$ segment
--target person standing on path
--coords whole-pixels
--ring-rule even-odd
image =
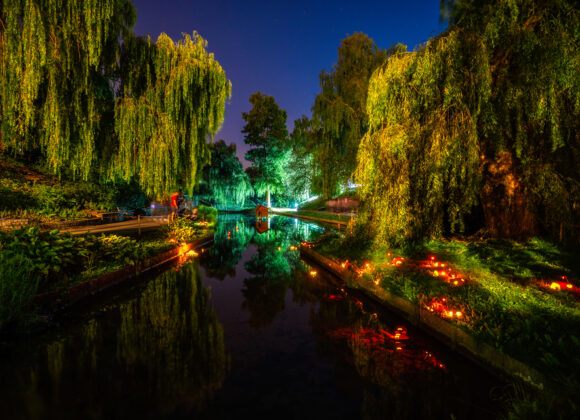
[[[170,218],[171,221],[173,221],[177,215],[178,213],[180,201],[181,192],[182,191],[178,190],[171,196],[171,208],[172,212]]]

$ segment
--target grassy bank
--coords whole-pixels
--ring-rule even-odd
[[[543,240],[535,239],[525,242],[486,240],[469,242],[461,241],[432,241],[407,249],[361,249],[357,243],[350,243],[348,238],[328,237],[317,246],[317,251],[351,267],[354,273],[354,286],[370,290],[378,296],[384,290],[410,301],[458,326],[480,340],[525,363],[541,372],[560,388],[559,398],[571,411],[580,389],[580,360],[576,356],[580,351],[580,302],[578,250],[565,250]]]

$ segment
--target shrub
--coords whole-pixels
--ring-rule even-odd
[[[64,277],[69,277],[80,272],[89,254],[89,248],[94,246],[94,237],[75,237],[70,234],[59,234],[58,229],[50,232],[42,232],[36,227],[27,227],[9,232],[0,232],[0,246],[7,259],[24,258],[30,262],[33,272],[39,276],[41,286]]]
[[[191,241],[197,237],[199,232],[206,227],[200,225],[197,221],[195,221],[185,218],[177,218],[172,221],[165,227],[167,235],[171,239],[175,239],[178,243]]]
[[[198,219],[202,221],[206,221],[210,226],[214,226],[217,222],[217,220],[218,212],[216,208],[202,205],[201,204],[198,208]]]

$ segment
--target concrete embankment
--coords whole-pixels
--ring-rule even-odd
[[[289,217],[297,218],[310,221],[314,221],[316,222],[337,225],[343,227],[348,226],[348,221],[341,221],[323,218],[324,213],[321,213],[322,217],[314,217],[303,215],[299,213],[294,213],[280,212],[270,211],[270,213],[284,216]]]
[[[302,256],[314,263],[345,282],[347,286],[360,291],[370,299],[383,305],[403,318],[436,338],[454,350],[462,354],[496,374],[522,380],[540,389],[548,387],[553,389],[554,385],[542,374],[532,367],[502,352],[486,343],[480,341],[458,326],[424,309],[420,305],[410,302],[383,289],[368,287],[357,283],[353,272],[343,267],[334,261],[305,246],[301,246],[300,251]]]
[[[37,295],[33,300],[33,304],[41,308],[42,311],[52,313],[63,309],[87,297],[100,292],[110,287],[135,277],[154,268],[172,261],[186,254],[190,251],[212,244],[215,236],[213,234],[193,242],[177,247],[139,262],[135,265],[130,265],[117,270],[64,289],[45,293]]]

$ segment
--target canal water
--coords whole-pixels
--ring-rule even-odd
[[[60,326],[46,333],[0,346],[0,417],[6,419],[101,419],[133,418],[284,419],[355,419],[482,419],[497,418],[502,405],[492,396],[502,390],[502,384],[469,361],[443,347],[391,313],[344,289],[337,281],[301,259],[296,247],[303,240],[313,240],[326,229],[318,225],[279,216],[256,226],[251,219],[232,216],[220,217],[214,245],[169,267],[90,301],[79,304],[59,320]]]

